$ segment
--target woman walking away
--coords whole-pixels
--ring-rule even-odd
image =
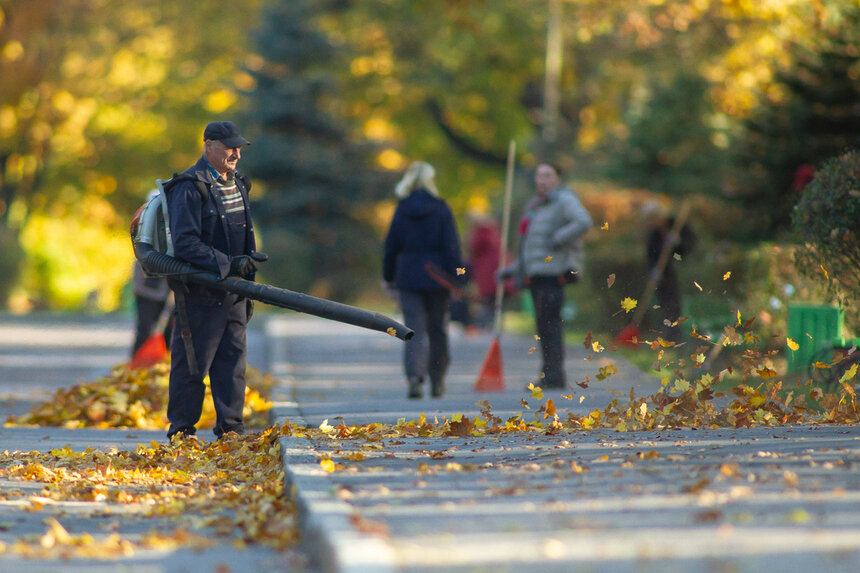
[[[447,203],[440,198],[434,182],[435,169],[427,163],[416,161],[409,166],[400,182],[395,186],[395,193],[400,200],[394,214],[384,245],[383,270],[384,288],[397,290],[405,324],[415,332],[414,338],[404,344],[404,367],[408,385],[408,398],[422,398],[422,384],[429,376],[432,397],[441,397],[445,390],[445,376],[450,360],[449,342],[447,333],[449,316],[449,291],[428,275],[425,269],[430,264],[453,276],[462,265],[459,239],[453,215]]]

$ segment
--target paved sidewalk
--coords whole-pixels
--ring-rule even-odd
[[[619,433],[599,431],[553,436],[509,435],[480,438],[401,438],[372,442],[327,439],[285,438],[282,442],[286,474],[299,500],[306,546],[325,571],[857,571],[860,567],[860,432],[856,427],[786,427],[780,428]],[[274,317],[267,325],[270,369],[282,382],[276,416],[299,424],[393,422],[425,416],[477,415],[476,401],[488,400],[499,417],[522,412],[523,385],[535,374],[538,363],[532,340],[510,336],[502,337],[507,390],[495,393],[474,393],[471,388],[491,338],[452,336],[453,360],[448,392],[444,399],[407,400],[400,363],[401,342],[377,333],[302,317]],[[571,382],[595,374],[599,366],[614,363],[620,374],[589,386],[583,402],[563,400],[561,392],[547,393],[560,406],[580,414],[604,404],[619,391],[650,395],[658,384],[607,353],[591,360],[582,346],[568,349],[568,372]],[[342,467],[331,474],[323,470],[318,461],[325,454]]]
[[[94,316],[41,314],[22,316],[3,314],[0,320],[0,421],[5,422],[10,415],[20,415],[52,397],[55,391],[108,375],[113,366],[127,360],[133,334],[133,317],[121,315]],[[137,550],[133,556],[107,559],[71,559],[57,560],[16,558],[0,551],[0,571],[26,571],[30,573],[206,573],[305,571],[306,558],[297,551],[279,552],[260,547],[237,549],[228,543],[202,550],[182,549],[177,551]],[[44,483],[0,480],[0,490],[18,490],[25,494],[24,498],[0,500],[0,543],[10,544],[22,536],[42,536],[46,530],[45,518],[55,516],[72,535],[89,533],[99,540],[115,532],[133,540],[151,531],[168,531],[175,527],[168,518],[140,518],[135,515],[135,510],[104,502],[50,502],[42,498],[42,511],[31,511],[29,496],[40,496]],[[77,452],[92,448],[103,451],[135,449],[137,445],[165,441],[165,431],[3,427],[0,423],[0,450],[48,452],[53,449],[68,447]],[[249,363],[265,370],[264,342],[259,327],[249,330]],[[200,436],[207,442],[215,438],[205,430]]]

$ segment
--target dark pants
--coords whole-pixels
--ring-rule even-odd
[[[140,348],[153,333],[153,331],[166,305],[166,300],[155,300],[138,296],[136,302],[137,315],[135,341],[132,350],[132,356]],[[171,342],[171,321],[168,320],[163,332],[166,344],[169,346]]]
[[[247,299],[230,294],[218,299],[185,296],[187,315],[199,372],[193,377],[189,371],[186,349],[181,336],[181,320],[177,320],[171,348],[171,366],[167,414],[170,425],[168,437],[178,432],[192,434],[196,432],[195,426],[200,419],[205,395],[204,377],[208,370],[216,418],[215,435],[220,438],[225,432],[234,431],[241,434],[244,430],[243,415],[245,392]]]
[[[680,289],[674,276],[669,276],[664,276],[663,280],[657,285],[656,294],[660,308],[658,314],[660,322],[658,330],[665,339],[676,341],[681,341],[681,332],[679,326],[670,326],[680,318],[681,310]],[[666,320],[670,323],[668,326]]]
[[[548,388],[566,388],[566,378],[564,368],[564,355],[563,322],[561,316],[564,294],[564,286],[560,282],[558,277],[530,277],[529,286],[534,304],[537,332],[539,337],[542,354],[542,370],[543,376],[538,385]]]
[[[407,379],[424,379],[429,375],[430,380],[436,385],[442,384],[450,361],[450,355],[447,330],[449,317],[449,291],[425,290],[406,290],[400,289],[399,296],[405,325],[415,332],[413,338],[404,343],[404,368]]]

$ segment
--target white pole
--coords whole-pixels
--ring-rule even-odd
[[[545,75],[543,124],[542,137],[544,142],[551,143],[557,139],[560,114],[560,80],[562,64],[563,46],[563,40],[561,27],[562,9],[560,0],[549,0],[547,19],[547,41],[545,61]]]
[[[503,215],[499,259],[499,269],[504,268],[506,264],[512,190],[515,158],[515,151],[516,145],[514,140],[510,140],[507,161],[507,167]],[[500,281],[496,286],[494,316],[494,329],[496,337],[500,336],[501,328],[502,303],[504,292],[504,281]]]

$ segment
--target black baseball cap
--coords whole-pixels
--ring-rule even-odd
[[[204,130],[203,140],[219,140],[226,146],[230,148],[241,147],[252,143],[240,135],[238,127],[232,121],[219,121],[209,123]]]

